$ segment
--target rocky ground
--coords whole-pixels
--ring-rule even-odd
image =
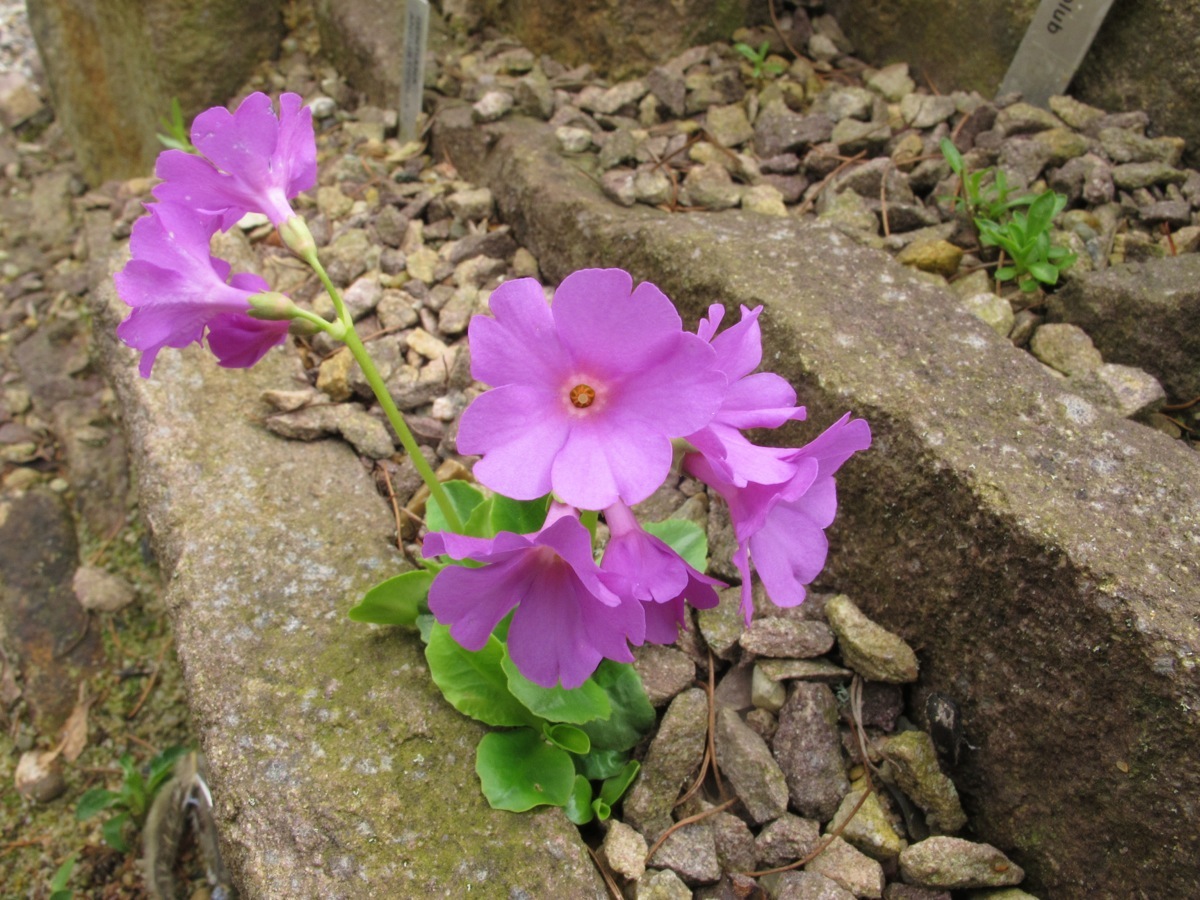
[[[795,10],[774,30],[738,36],[754,47],[768,40],[785,71],[759,73],[729,45],[695,48],[638,81],[611,85],[499,39],[445,46],[431,75],[431,98],[465,98],[482,121],[519,111],[556,124],[564,153],[594,175],[617,204],[649,203],[689,215],[739,205],[765,216],[813,215],[953,287],[976,314],[1072,382],[1079,393],[1190,441],[1200,421],[1187,396],[1136,367],[1105,363],[1087,335],[1070,323],[1045,324],[1054,296],[996,289],[987,272],[994,264],[947,200],[958,187],[936,145],[950,135],[975,170],[999,164],[1019,189],[1052,187],[1071,199],[1057,236],[1080,257],[1066,284],[1121,261],[1193,254],[1199,245],[1200,174],[1177,168],[1183,145],[1170,137],[1150,137],[1140,112],[1109,114],[1063,99],[1048,114],[1018,102],[920,89],[904,65],[873,71],[854,59],[833,20]],[[131,496],[114,398],[91,368],[85,295],[140,212],[150,180],[85,188],[57,131],[25,93],[13,90],[3,136],[4,303],[0,328],[3,579],[38,565],[31,548],[45,548],[58,579],[29,585],[9,605],[20,612],[41,596],[56,597],[55,614],[36,632],[16,632],[6,609],[4,778],[16,780],[22,754],[59,747],[59,724],[70,715],[76,741],[44,765],[62,772],[6,794],[0,837],[0,878],[29,896],[42,896],[56,867],[74,851],[81,854],[74,886],[92,896],[138,896],[144,889],[132,855],[103,850],[97,822],[74,824],[73,806],[86,787],[118,785],[122,752],[145,764],[158,750],[190,742],[160,596]],[[663,720],[619,821],[587,831],[617,889],[638,897],[739,896],[936,898],[954,889],[998,889],[1020,882],[1020,870],[996,849],[946,836],[970,832],[948,772],[962,747],[950,707],[930,711],[946,726],[932,734],[912,728],[903,685],[917,677],[911,649],[862,618],[850,600],[819,595],[794,614],[762,617],[744,631],[730,605],[704,615],[676,648],[645,648],[638,665]],[[390,388],[432,463],[452,478],[466,472],[454,449],[455,418],[480,388],[470,380],[464,330],[499,280],[538,273],[538,262],[496,218],[490,194],[463,181],[422,143],[400,144],[393,112],[358,105],[344,82],[321,62],[312,30],[300,27],[250,89],[296,90],[314,107],[321,153],[321,185],[300,204]],[[413,468],[398,455],[363,379],[344,351],[317,339],[298,343],[310,384],[279,386],[265,427],[300,441],[337,435],[354,445],[396,515],[398,538],[412,551],[423,500]],[[265,223],[248,218],[217,251],[320,310],[327,303],[314,278],[282,249]],[[646,502],[650,519],[683,515],[709,526],[717,575],[730,579],[728,519],[696,482],[683,478]],[[0,46],[28,65],[28,47],[17,35]],[[710,720],[718,734],[716,760],[703,749]],[[747,876],[804,860],[803,870]],[[49,654],[51,679],[30,663]],[[698,789],[676,806],[681,782]],[[658,845],[673,821],[691,820]]]

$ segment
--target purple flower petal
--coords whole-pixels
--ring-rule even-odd
[[[257,361],[267,349],[286,340],[287,322],[263,322],[248,317],[248,297],[265,287],[265,282],[253,276],[234,276],[234,284],[227,283],[229,264],[210,256],[209,243],[219,223],[216,216],[201,214],[169,201],[147,206],[148,215],[135,223],[131,237],[132,259],[113,277],[120,297],[134,309],[117,328],[117,335],[128,345],[144,352],[138,369],[143,377],[149,377],[157,353],[164,347],[180,348],[200,341],[216,321],[216,344],[213,348],[223,365],[240,367]]]
[[[496,387],[475,400],[463,415],[458,436],[459,452],[483,455],[475,470],[480,481],[498,492],[525,500],[553,491],[561,500],[579,508],[600,509],[620,500],[633,504],[650,495],[668,474],[672,455],[671,440],[704,427],[719,407],[726,388],[725,376],[713,367],[715,352],[705,341],[682,331],[682,324],[670,301],[653,285],[643,284],[631,290],[632,278],[620,269],[578,271],[563,281],[548,308],[537,283],[527,279],[500,286],[492,295],[493,320],[476,316],[470,327],[474,376]]]
[[[548,688],[560,682],[566,687],[576,687],[588,678],[603,658],[632,662],[629,642],[642,643],[645,632],[645,618],[639,603],[613,593],[591,555],[591,537],[572,509],[554,503],[542,530],[534,535],[499,534],[493,539],[472,538],[448,533],[434,533],[426,536],[423,551],[426,555],[446,555],[485,563],[480,569],[449,566],[437,573],[430,590],[429,607],[438,620],[449,625],[451,635],[469,650],[481,649],[500,620],[516,607],[507,633],[510,657],[525,677]]]
[[[182,203],[196,210],[220,213],[223,228],[228,228],[249,210],[264,213],[277,227],[295,214],[288,200],[316,183],[316,152],[310,111],[296,94],[282,94],[278,118],[267,95],[255,92],[246,98],[232,114],[219,106],[199,114],[192,125],[192,140],[204,159],[179,151],[167,151],[160,155],[155,172],[164,182],[153,189],[154,195],[162,200]]]

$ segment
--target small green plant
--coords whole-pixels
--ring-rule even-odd
[[[170,114],[159,121],[167,133],[157,133],[157,140],[169,149],[176,149],[195,154],[199,152],[192,143],[184,120],[181,106],[177,97],[173,97],[171,101]]]
[[[144,777],[129,753],[119,759],[124,779],[119,790],[115,791],[99,788],[90,789],[82,795],[77,805],[76,821],[84,821],[106,810],[116,811],[101,827],[106,844],[121,852],[130,852],[124,833],[127,825],[132,824],[139,829],[144,821],[154,795],[170,775],[177,760],[188,751],[186,747],[174,747],[162,752],[150,762],[147,773]]]
[[[734,49],[748,60],[752,66],[752,77],[758,81],[766,75],[780,75],[784,70],[784,66],[777,61],[767,59],[770,48],[769,41],[764,41],[757,50],[746,43],[740,42],[733,44]]]
[[[961,194],[954,198],[955,208],[970,215],[980,237],[981,245],[1001,249],[1001,264],[994,274],[997,283],[1015,279],[1022,292],[1032,293],[1044,285],[1055,286],[1061,272],[1075,261],[1076,255],[1050,242],[1050,230],[1053,220],[1066,205],[1067,198],[1051,190],[1010,198],[1007,180],[1002,170],[990,168],[968,174],[962,155],[948,138],[943,138],[939,146],[952,170],[959,176],[962,187]],[[992,182],[983,184],[988,173],[995,173]],[[1004,265],[1005,255],[1010,262]]]
[[[49,900],[72,900],[73,894],[68,886],[78,858],[78,853],[72,853],[59,867],[52,878],[49,887],[50,893]]]

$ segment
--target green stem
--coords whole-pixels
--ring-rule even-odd
[[[413,435],[395,404],[373,360],[358,336],[338,290],[313,252],[303,258],[314,269],[331,299],[344,332],[337,336],[345,343],[361,369],[407,454],[430,491],[431,496],[440,508],[447,523],[453,532],[462,533],[464,527],[443,486],[421,452]]]

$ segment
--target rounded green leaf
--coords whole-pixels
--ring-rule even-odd
[[[631,664],[623,664],[604,660],[590,680],[602,689],[608,699],[612,712],[606,720],[587,722],[581,726],[591,739],[592,747],[599,750],[626,750],[633,747],[656,723],[656,714],[648,699],[637,672]]]
[[[522,812],[540,805],[564,806],[568,802],[575,784],[574,768],[569,753],[546,743],[535,730],[522,728],[514,731],[488,733],[480,742],[477,749],[476,768],[484,795],[493,808]]]
[[[577,725],[607,718],[611,715],[611,706],[605,691],[591,678],[578,688],[566,689],[561,687],[545,688],[526,679],[517,669],[511,658],[505,655],[502,665],[508,680],[508,689],[525,707],[535,715],[553,722],[564,722]]]
[[[475,486],[467,482],[459,480],[443,482],[443,487],[461,521],[466,524],[472,519],[472,512],[485,501],[484,494]],[[430,531],[451,531],[438,503],[431,498],[426,505],[426,523]],[[473,532],[466,531],[474,536],[484,536]]]
[[[76,810],[76,821],[83,821],[114,805],[120,801],[120,795],[116,792],[101,788],[92,788],[85,792],[79,799]]]
[[[414,624],[423,604],[426,600],[434,575],[422,568],[400,574],[384,581],[367,591],[362,600],[348,611],[349,617],[354,621],[378,624],[410,626]]]
[[[491,507],[491,526],[493,534],[505,531],[520,534],[527,534],[537,531],[544,524],[549,504],[549,495],[535,500],[527,501],[518,501],[496,494]]]
[[[628,759],[629,752],[624,750],[597,750],[593,749],[588,755],[575,758],[576,769],[579,773],[592,780],[603,780],[616,775],[622,771]]]
[[[583,731],[573,725],[544,723],[543,728],[543,735],[556,746],[571,753],[581,756],[588,754],[591,748],[589,736]]]
[[[597,798],[593,800],[592,807],[597,818],[601,821],[606,821],[611,815],[611,806],[601,798]]]
[[[602,784],[599,797],[612,806],[623,796],[635,779],[640,771],[640,764],[635,760],[630,760],[625,766],[620,773],[605,780]]]
[[[682,557],[686,563],[702,573],[706,570],[708,563],[708,546],[706,532],[693,521],[681,519],[668,519],[661,522],[645,524],[644,529],[666,543]]]
[[[594,811],[592,807],[593,793],[591,785],[587,778],[582,775],[576,775],[572,791],[565,808],[566,814],[570,821],[579,826],[586,824],[594,818]]]
[[[538,720],[509,692],[507,678],[501,666],[504,651],[501,643],[493,636],[479,652],[467,651],[452,638],[446,626],[438,624],[433,626],[425,653],[432,678],[449,703],[461,713],[493,726],[536,725]]]

